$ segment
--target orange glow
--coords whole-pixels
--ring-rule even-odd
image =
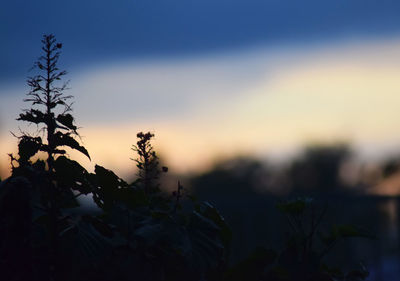
[[[83,141],[92,156],[92,163],[74,153],[90,171],[96,163],[115,170],[124,178],[131,174],[135,166],[129,157],[134,157],[130,148],[136,141],[136,132],[141,131],[151,131],[156,134],[155,148],[171,169],[181,173],[206,168],[218,158],[240,154],[265,155],[277,155],[295,151],[308,142],[333,142],[337,140],[348,140],[357,148],[362,148],[370,152],[375,150],[383,152],[390,146],[395,149],[400,150],[399,108],[400,104],[400,41],[391,41],[380,44],[363,45],[321,50],[316,53],[299,54],[294,62],[287,62],[284,57],[274,59],[273,67],[257,80],[235,88],[235,80],[224,80],[223,84],[232,83],[226,87],[218,85],[211,90],[214,95],[207,95],[201,100],[202,91],[207,94],[207,84],[199,84],[194,87],[190,84],[210,69],[215,69],[210,62],[191,67],[187,65],[161,66],[152,77],[151,65],[145,68],[140,79],[151,84],[152,93],[159,89],[161,96],[165,91],[174,93],[173,73],[182,75],[187,84],[178,85],[183,92],[188,91],[187,99],[195,98],[193,109],[176,108],[174,117],[168,113],[148,119],[133,116],[130,121],[128,112],[122,120],[101,125],[95,117],[87,119],[82,113],[87,100],[94,99],[99,102],[109,101],[109,92],[98,87],[90,93],[90,86],[107,77],[107,72],[102,72],[100,76],[82,76],[73,90],[86,93],[89,97],[76,98],[76,104],[83,103],[77,109],[77,123],[82,126]],[[6,153],[15,150],[17,141],[2,130],[0,141],[1,152],[0,157],[0,174],[4,177],[8,161]],[[126,93],[124,97],[128,102],[130,97],[131,75],[126,65],[121,71],[128,74],[117,79],[126,79]],[[113,95],[113,107],[118,98],[118,90]],[[214,86],[219,80],[209,75]],[[7,124],[11,129],[17,126],[16,122]],[[102,114],[91,108],[91,114]],[[217,71],[229,71],[228,66]],[[163,72],[168,72],[168,79],[163,76]],[[180,99],[178,94],[172,98]],[[246,67],[252,67],[248,61]],[[125,80],[118,80],[119,85]]]

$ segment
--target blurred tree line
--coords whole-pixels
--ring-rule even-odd
[[[286,221],[282,219],[282,214],[275,207],[276,202],[290,198],[312,197],[328,210],[321,228],[329,228],[331,223],[338,222],[361,226],[368,233],[372,232],[381,238],[370,241],[350,240],[339,245],[327,259],[331,263],[343,268],[350,268],[357,265],[360,260],[364,260],[371,266],[384,266],[385,258],[397,254],[399,239],[396,235],[399,224],[396,208],[392,206],[396,199],[396,189],[392,190],[394,196],[385,194],[378,196],[373,192],[381,192],[382,183],[390,181],[392,187],[400,189],[400,181],[395,181],[400,169],[400,158],[395,156],[373,165],[357,160],[349,144],[340,143],[331,145],[320,145],[308,146],[292,160],[278,165],[260,159],[241,157],[222,160],[205,172],[192,175],[188,180],[193,193],[201,200],[206,198],[223,213],[233,232],[231,259],[236,262],[251,254],[251,250],[260,245],[269,248],[273,247],[282,248],[291,230]]]
[[[330,195],[346,194],[351,195],[367,195],[373,186],[394,175],[400,171],[400,157],[392,157],[380,163],[365,163],[356,160],[349,143],[339,143],[327,146],[323,144],[306,146],[301,152],[291,160],[283,164],[274,164],[263,159],[242,156],[234,158],[220,160],[209,169],[204,172],[190,175],[188,180],[193,191],[200,196],[204,195],[222,193],[220,194],[252,193],[267,194],[275,196]]]

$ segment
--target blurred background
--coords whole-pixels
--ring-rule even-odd
[[[371,280],[394,280],[400,273],[399,239],[400,147],[400,1],[349,0],[325,1],[263,0],[165,0],[161,1],[123,0],[113,3],[109,1],[27,1],[18,0],[3,2],[0,12],[0,177],[5,179],[10,173],[8,154],[17,150],[17,140],[9,132],[18,133],[19,129],[35,133],[36,127],[27,128],[15,120],[22,109],[31,107],[22,101],[29,90],[25,81],[35,60],[41,55],[41,35],[53,32],[63,45],[60,67],[69,71],[70,87],[68,94],[74,95],[74,115],[84,144],[92,155],[92,163],[71,151],[70,155],[91,171],[96,163],[113,170],[123,178],[129,179],[135,176],[132,148],[138,131],[150,131],[156,134],[155,147],[164,163],[171,169],[165,185],[173,187],[178,178],[199,197],[212,201],[231,224],[235,234],[232,254],[234,262],[244,257],[256,245],[274,245],[284,230],[283,221],[273,206],[283,196],[312,195],[329,207],[333,222],[354,223],[371,229],[380,238],[375,241],[350,242],[342,246],[343,253],[336,255],[344,265],[363,260],[371,270]]]

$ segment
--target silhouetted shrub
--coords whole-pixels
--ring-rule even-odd
[[[232,234],[226,222],[214,206],[207,202],[197,202],[192,196],[187,196],[182,185],[178,182],[176,191],[169,195],[161,191],[159,177],[161,172],[168,172],[166,167],[160,168],[158,158],[151,144],[153,133],[137,133],[138,140],[133,149],[138,155],[134,159],[139,170],[137,180],[128,183],[106,168],[95,164],[94,173],[90,173],[77,162],[68,158],[64,146],[77,150],[90,158],[87,150],[73,137],[78,135],[68,100],[73,97],[64,95],[67,83],[57,84],[67,72],[59,70],[57,65],[62,45],[58,43],[53,35],[45,35],[42,40],[44,53],[33,66],[40,72],[27,80],[31,89],[25,101],[32,103],[32,108],[21,113],[18,120],[36,124],[46,135],[45,141],[38,133],[31,135],[23,132],[18,138],[18,157],[10,154],[12,166],[12,177],[0,182],[0,271],[4,280],[78,281],[85,280],[121,281],[136,280],[169,281],[200,280],[331,280],[338,271],[333,271],[321,263],[322,257],[313,246],[318,222],[312,222],[310,232],[305,232],[301,226],[301,217],[309,203],[306,199],[279,204],[279,207],[293,225],[293,235],[280,254],[266,249],[258,249],[245,261],[228,270]],[[351,226],[336,226],[333,231],[321,239],[329,249],[339,238],[363,235]],[[90,212],[78,209],[77,197],[90,194],[97,209]],[[362,270],[339,276],[337,280],[357,280],[353,275],[363,279],[366,273]],[[250,163],[248,171],[260,165]]]

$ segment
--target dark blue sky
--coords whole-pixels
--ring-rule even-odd
[[[200,54],[210,52],[222,52],[226,50],[263,44],[292,44],[312,42],[323,40],[339,40],[353,37],[392,36],[400,33],[400,1],[390,0],[375,1],[369,0],[336,0],[332,1],[310,0],[130,0],[107,1],[103,0],[92,1],[76,0],[63,1],[47,0],[25,1],[2,1],[0,12],[0,82],[18,82],[24,80],[35,58],[39,56],[41,35],[45,33],[54,33],[60,41],[64,43],[63,65],[68,69],[75,69],[104,61],[128,58],[150,58]]]

